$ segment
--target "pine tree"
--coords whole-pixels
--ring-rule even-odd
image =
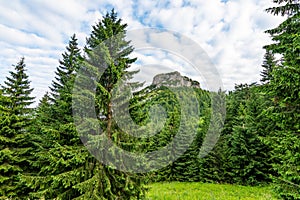
[[[76,36],[73,34],[65,51],[62,55],[62,60],[59,61],[60,65],[57,69],[55,79],[52,84],[50,96],[47,92],[40,102],[36,112],[35,126],[33,131],[41,141],[40,150],[35,154],[36,160],[33,164],[39,169],[39,174],[28,176],[22,176],[28,185],[35,190],[31,194],[31,198],[60,199],[72,199],[81,195],[80,193],[74,186],[86,180],[88,171],[87,166],[91,156],[80,140],[75,127],[72,115],[72,92],[76,74],[79,68],[82,59],[78,45]]]
[[[225,182],[229,180],[229,178],[225,177],[229,175],[225,171],[228,163],[227,160],[228,159],[225,154],[225,145],[228,139],[226,136],[228,136],[226,132],[222,130],[223,125],[228,127],[228,119],[232,119],[227,113],[226,118],[225,125],[224,123],[225,113],[228,111],[225,111],[225,100],[226,96],[224,92],[218,90],[218,93],[212,92],[210,94],[211,101],[214,101],[213,105],[209,103],[209,108],[204,116],[204,121],[206,129],[204,130],[206,134],[200,150],[200,154],[199,179],[204,182],[215,182],[219,183],[221,182]],[[216,113],[212,113],[213,110]]]
[[[195,115],[195,111],[191,110],[187,113],[181,112],[181,114],[176,116],[178,117],[177,122],[180,118],[180,126],[184,127],[184,130],[180,129],[178,130],[182,135],[179,144],[174,145],[183,153],[177,160],[170,164],[169,169],[172,181],[199,181],[200,165],[200,154],[209,149],[210,145],[214,145],[208,141],[212,139],[208,134],[208,128],[211,115],[210,114],[211,110],[210,106],[211,96],[209,92],[204,90],[195,88],[194,90],[197,97],[198,107],[199,111],[198,116]],[[193,101],[191,97],[192,94],[185,89],[187,88],[176,88],[181,96],[182,99],[181,102],[185,102],[187,105],[192,103],[188,101]],[[191,131],[194,135],[193,136],[193,140],[189,146],[190,135],[188,136]],[[186,151],[180,150],[180,148],[186,149]],[[206,143],[203,142],[206,136]],[[196,127],[196,133],[194,128],[190,127]]]
[[[267,83],[272,79],[271,74],[271,73],[273,69],[276,65],[275,57],[274,56],[271,51],[267,50],[266,49],[266,53],[264,57],[264,61],[262,67],[264,68],[262,72],[261,73],[262,79],[261,77],[261,82],[263,83]]]
[[[261,111],[260,105],[262,104],[261,100],[262,100],[256,90],[255,86],[252,86],[249,91],[248,97],[246,97],[245,102],[241,101],[239,106],[237,115],[235,121],[235,123],[232,128],[232,132],[226,143],[225,149],[224,149],[228,164],[226,172],[231,176],[231,182],[243,185],[254,185],[266,182],[270,181],[268,175],[270,172],[270,166],[267,161],[269,158],[269,150],[265,144],[259,139],[266,134],[263,132],[259,132],[259,122],[257,121],[259,114]]]
[[[274,43],[266,46],[265,48],[282,57],[271,73],[272,78],[269,84],[268,91],[268,95],[272,97],[273,101],[273,105],[266,111],[268,117],[275,125],[268,137],[268,142],[272,147],[274,152],[273,157],[277,162],[273,166],[278,175],[273,177],[276,184],[276,190],[281,197],[285,199],[300,199],[300,158],[299,154],[300,148],[300,129],[299,125],[300,117],[300,100],[299,96],[300,92],[300,45],[300,2],[297,0],[287,0],[273,1],[279,5],[266,10],[272,14],[277,15],[287,16],[286,20],[277,27],[267,31],[271,36]]]
[[[66,50],[62,55],[62,60],[59,61],[59,65],[60,64],[55,73],[56,74],[55,79],[52,83],[52,87],[50,87],[51,91],[51,94],[56,102],[60,97],[60,99],[64,99],[66,101],[71,102],[71,96],[67,97],[63,96],[66,95],[71,94],[73,87],[74,80],[76,73],[77,70],[78,72],[80,62],[79,61],[83,59],[80,53],[80,50],[78,46],[78,39],[77,39],[75,34],[73,34],[70,39],[68,46],[67,45]],[[70,110],[68,110],[68,114],[71,114]]]
[[[300,51],[299,40],[300,36],[299,35],[300,30],[299,29],[300,21],[299,23],[300,13],[300,2],[297,0],[274,0],[274,4],[275,3],[279,4],[279,6],[272,8],[267,9],[267,11],[275,15],[281,14],[282,16],[287,15],[287,19],[283,22],[277,27],[273,29],[265,31],[271,35],[272,39],[275,43],[264,46],[268,51],[272,51],[273,54],[278,54],[282,57],[278,62],[278,64],[272,71],[271,75],[273,80],[272,83],[272,90],[274,94],[278,100],[282,100],[287,99],[290,103],[294,103],[297,105],[299,86],[299,72],[300,60],[299,55]]]
[[[83,61],[77,46],[77,40],[74,35],[70,41],[66,51],[56,73],[56,77],[51,88],[51,97],[46,95],[41,102],[37,112],[38,121],[43,123],[39,132],[43,137],[43,141],[42,148],[37,155],[37,161],[34,165],[41,168],[38,176],[30,176],[24,177],[29,185],[36,191],[31,193],[32,197],[36,197],[48,199],[117,199],[140,198],[142,195],[139,177],[118,171],[99,162],[91,155],[81,141],[73,120],[72,103],[78,99],[75,93],[75,100],[73,91],[78,89],[73,86],[80,66],[82,70],[89,69],[90,65],[85,61]],[[116,13],[112,12],[108,14],[94,27],[86,49],[86,59],[90,60],[92,56],[98,57],[95,50],[97,44],[101,44],[103,35],[111,34],[112,37],[119,33],[123,34],[123,29],[127,26],[121,24],[121,20],[116,19]],[[127,52],[124,51],[120,58],[109,64],[116,64],[115,66],[118,70],[111,73],[107,72],[104,79],[108,76],[112,77],[104,81],[112,81],[102,83],[104,87],[108,88],[110,93],[119,78],[126,73],[123,72],[134,59],[126,59]],[[97,90],[99,96],[96,100],[100,102],[109,102],[106,96],[101,96]],[[120,48],[115,50],[118,54],[127,44],[122,37]],[[110,134],[118,134],[111,120]],[[103,105],[96,105],[99,110],[103,109]],[[104,110],[108,112],[112,118],[111,110]],[[82,101],[87,106],[88,101]],[[117,32],[111,32],[113,28]],[[122,30],[117,28],[122,26]],[[128,52],[132,51],[130,47]],[[91,79],[88,75],[86,78]]]
[[[107,144],[104,142],[104,147],[96,145],[101,139],[103,134],[115,144],[121,146],[128,142],[126,140],[127,136],[123,131],[119,129],[113,117],[113,92],[119,82],[123,80],[128,74],[128,69],[132,63],[137,59],[135,58],[129,58],[129,54],[134,50],[125,39],[127,24],[123,24],[121,19],[118,18],[114,10],[110,12],[106,14],[102,20],[92,27],[92,32],[87,41],[87,45],[85,49],[86,54],[86,58],[81,69],[80,77],[82,81],[78,86],[77,91],[86,93],[83,95],[75,95],[75,101],[78,103],[84,103],[89,106],[88,94],[95,102],[95,106],[97,119],[89,115],[92,113],[79,111],[84,116],[75,116],[78,117],[83,117],[85,122],[99,124],[103,130],[102,134],[97,134],[97,130],[93,130],[91,125],[80,124],[81,129],[90,129],[80,137],[89,138],[86,144],[92,146],[90,151],[96,148],[96,151],[101,153],[103,149],[108,149],[110,153],[114,154],[114,150],[113,146],[105,146]],[[141,183],[141,177],[128,172],[125,172],[114,169],[115,165],[110,166],[108,163],[104,164],[94,159],[91,165],[90,178],[75,188],[82,192],[82,198],[91,199],[138,199],[142,197],[144,193],[143,185]],[[125,164],[125,160],[117,154],[113,156],[113,160],[117,155],[119,159],[116,159],[120,166],[124,166],[123,171],[127,169]],[[87,80],[92,80],[95,87],[95,91],[87,90],[89,84]],[[104,160],[111,158],[103,157]],[[96,91],[96,94],[91,94]]]
[[[219,141],[211,153],[201,161],[201,178],[205,181],[232,183],[246,185],[254,185],[264,183],[269,181],[270,167],[270,148],[262,142],[262,138],[266,136],[266,121],[261,113],[265,107],[265,98],[260,92],[261,88],[253,84],[250,85],[242,84],[235,87],[235,91],[229,93],[227,100],[227,111],[225,123],[223,131]]]
[[[152,182],[153,181],[197,181],[199,178],[199,153],[203,138],[207,130],[208,124],[205,123],[207,117],[209,122],[209,102],[210,104],[209,92],[196,88],[178,87],[168,88],[164,86],[158,87],[152,85],[136,93],[136,94],[132,100],[131,115],[135,117],[136,123],[143,125],[155,122],[153,126],[148,126],[148,129],[144,130],[143,134],[151,135],[138,143],[145,145],[139,148],[141,152],[148,152],[157,151],[173,142],[171,154],[160,157],[162,163],[168,161],[173,160],[175,161],[158,170],[148,174]],[[159,119],[150,119],[149,114],[150,110],[154,109],[158,105],[162,107],[154,112]],[[198,111],[191,109],[194,106],[185,107],[185,111],[180,105],[184,104],[188,105],[195,104],[195,98],[197,98],[198,106],[199,106]],[[159,123],[162,123],[163,127],[156,129]],[[164,115],[158,112],[164,110],[166,115]],[[195,117],[198,113],[200,116]],[[173,139],[176,135],[176,140]]]
[[[1,111],[0,142],[1,149],[0,154],[0,166],[1,176],[0,181],[1,185],[0,190],[0,195],[5,198],[22,199],[28,196],[29,189],[20,180],[19,173],[25,174],[30,173],[32,169],[30,164],[31,156],[31,152],[34,148],[31,136],[28,130],[32,120],[32,110],[29,106],[33,103],[34,97],[31,97],[31,92],[34,90],[30,88],[30,82],[26,73],[26,68],[24,58],[21,59],[14,68],[14,71],[10,71],[10,76],[6,78],[5,84],[2,88],[3,94],[1,100],[0,113]]]

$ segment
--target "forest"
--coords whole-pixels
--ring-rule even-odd
[[[286,18],[279,26],[265,31],[271,36],[273,42],[262,47],[265,51],[260,83],[247,84],[237,83],[234,90],[213,92],[197,87],[192,87],[188,90],[183,86],[173,88],[151,85],[130,95],[120,94],[114,88],[122,81],[128,81],[131,88],[139,88],[143,84],[130,81],[138,71],[129,71],[130,66],[137,60],[129,56],[135,50],[126,39],[126,25],[114,10],[109,11],[101,20],[94,25],[83,49],[79,48],[76,34],[72,35],[55,72],[55,77],[49,89],[37,106],[32,106],[35,99],[32,95],[33,89],[30,85],[30,78],[27,73],[26,58],[22,57],[0,86],[0,199],[105,199],[109,200],[122,199],[147,199],[148,185],[153,183],[176,182],[190,182],[239,185],[246,186],[270,186],[278,199],[300,200],[300,38],[300,2],[296,0],[274,0],[277,6],[265,10],[272,15],[281,15]],[[137,173],[132,170],[126,170],[130,164],[126,158],[119,154],[118,147],[132,153],[139,154],[156,151],[176,139],[173,150],[176,159],[163,157],[157,159],[175,160],[157,170],[147,170],[155,165],[144,157],[144,170]],[[226,117],[215,119],[225,122],[217,142],[209,153],[203,157],[199,156],[212,116],[212,98],[221,104],[223,98],[226,102]],[[138,126],[142,127],[150,123],[150,128],[132,129],[126,122],[120,127],[118,121],[126,120],[126,113],[120,113],[125,105],[129,106],[129,115]],[[196,100],[190,97],[192,92],[198,102],[197,107],[184,112],[179,112],[184,105],[179,103],[178,98],[188,104]],[[160,120],[157,116],[165,116],[163,127],[157,134],[151,135]],[[92,105],[96,114],[81,109],[83,105]],[[103,135],[113,143],[101,145],[104,140]],[[162,106],[166,112],[153,116],[152,113],[159,113]],[[105,158],[109,163],[100,162],[98,158]],[[108,159],[110,155],[117,157],[117,161]],[[120,112],[114,115],[117,106]],[[95,129],[101,128],[102,134]],[[101,155],[96,152],[106,152]]]

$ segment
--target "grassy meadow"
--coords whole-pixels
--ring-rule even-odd
[[[233,185],[212,184],[206,183],[194,183],[172,182],[166,182],[162,183],[158,183],[150,184],[149,189],[147,196],[147,200],[209,200],[276,200],[270,188],[266,187],[256,187]]]

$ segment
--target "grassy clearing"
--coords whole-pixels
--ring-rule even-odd
[[[149,191],[147,197],[148,200],[210,200],[276,200],[269,187],[255,187],[232,185],[209,184],[205,183],[190,183],[174,182],[169,183],[154,183],[149,186]]]

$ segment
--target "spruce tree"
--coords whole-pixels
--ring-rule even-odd
[[[73,35],[58,67],[56,72],[56,76],[51,88],[51,95],[46,95],[40,103],[37,113],[41,127],[37,134],[41,134],[43,139],[42,149],[36,154],[37,160],[34,165],[41,168],[38,176],[30,176],[24,177],[29,185],[36,191],[31,193],[32,197],[36,197],[48,199],[118,199],[140,198],[142,195],[139,177],[118,171],[97,161],[86,148],[83,144],[76,129],[74,122],[72,108],[72,103],[79,99],[72,93],[79,88],[74,88],[74,82],[79,70],[89,69],[90,65],[81,57],[80,52],[77,46],[77,39]],[[86,51],[86,60],[90,59],[92,54],[97,57],[93,48],[104,40],[103,35],[111,34],[112,37],[117,34],[123,32],[126,25],[121,25],[121,20],[116,18],[116,13],[112,12],[106,15],[93,29],[91,36],[88,40]],[[108,71],[103,78],[110,82],[101,83],[111,92],[116,82],[112,80],[125,74],[124,71],[130,63],[130,59],[126,60],[126,51],[119,59],[109,64],[119,64],[115,66],[119,71],[115,71],[111,75]],[[99,96],[95,99],[100,102],[109,102],[106,96],[101,96],[97,90]],[[110,134],[118,134],[111,122]],[[121,45],[127,46],[122,37]],[[97,109],[103,109],[102,105],[97,105]],[[116,52],[119,52],[122,47],[120,47]],[[83,101],[86,107],[87,101]],[[85,77],[89,79],[92,77]],[[110,79],[105,78],[110,77]]]
[[[238,112],[235,119],[230,136],[226,142],[225,150],[225,155],[227,158],[227,169],[226,171],[230,177],[231,182],[244,185],[254,185],[270,181],[269,180],[270,166],[268,162],[270,149],[262,142],[260,138],[265,136],[265,132],[260,132],[261,129],[259,129],[260,123],[258,123],[259,116],[262,111],[263,98],[258,92],[257,86],[253,85],[248,88],[240,88],[240,90],[246,90],[245,100],[239,102]]]
[[[33,89],[30,88],[30,82],[26,73],[26,68],[24,58],[21,58],[19,62],[14,66],[14,71],[10,71],[10,76],[6,78],[5,84],[2,87],[2,94],[0,110],[1,114],[0,139],[1,137],[0,144],[1,148],[0,155],[0,169],[1,173],[0,184],[1,182],[0,191],[0,195],[5,198],[21,199],[26,198],[30,190],[20,180],[19,174],[24,174],[31,173],[31,152],[34,148],[32,141],[31,135],[28,130],[32,120],[32,110],[29,106],[33,103],[34,97],[30,96]]]
[[[52,86],[50,87],[51,91],[51,95],[52,95],[54,99],[52,100],[56,101],[59,99],[63,99],[66,101],[71,102],[71,96],[67,97],[63,95],[71,94],[73,87],[74,79],[76,75],[76,73],[79,68],[80,60],[82,60],[82,56],[81,56],[79,47],[78,46],[78,39],[77,39],[75,34],[73,34],[70,39],[68,46],[67,45],[66,50],[62,55],[62,60],[59,61],[59,66],[56,71],[55,73],[56,75],[52,83]],[[70,113],[71,115],[71,110],[67,110],[69,115]]]
[[[85,167],[89,161],[90,155],[82,143],[78,135],[73,121],[72,112],[72,93],[74,81],[82,59],[78,45],[76,36],[73,34],[65,51],[62,55],[62,60],[59,61],[59,66],[56,71],[56,75],[51,88],[51,96],[47,92],[42,99],[37,109],[36,114],[34,133],[40,138],[41,143],[39,151],[35,154],[36,160],[33,165],[39,169],[38,175],[26,176],[22,176],[29,186],[35,190],[31,194],[31,198],[60,199],[72,199],[80,196],[80,192],[73,187],[85,180],[88,171]]]
[[[172,154],[163,156],[160,158],[162,162],[166,161],[175,160],[171,163],[158,170],[148,174],[151,181],[197,181],[199,178],[199,153],[202,142],[208,127],[210,112],[209,106],[210,102],[209,92],[196,88],[178,87],[168,88],[164,86],[158,87],[152,85],[142,90],[137,92],[131,102],[131,108],[130,112],[136,121],[137,124],[143,125],[155,122],[153,127],[150,126],[142,133],[150,135],[138,142],[143,145],[138,149],[142,152],[146,152],[157,151],[173,142]],[[181,103],[182,104],[190,105],[194,103],[190,95],[195,95],[199,106],[198,111],[191,109],[187,112],[182,111]],[[149,112],[158,105],[162,107],[154,113],[160,119],[150,119]],[[163,126],[156,130],[155,128],[163,121]],[[164,109],[166,115],[157,114]],[[197,113],[201,116],[194,117]],[[174,140],[175,136],[179,137],[175,140]]]
[[[177,114],[169,123],[172,124],[180,123],[180,126],[185,127],[184,129],[177,129],[178,132],[175,134],[183,134],[177,145],[175,142],[176,150],[183,154],[171,164],[164,169],[161,173],[166,179],[164,180],[175,181],[198,181],[199,179],[200,168],[199,164],[200,159],[199,155],[201,150],[207,144],[203,144],[204,139],[207,134],[211,110],[210,105],[210,93],[201,89],[195,88],[194,87],[194,91],[197,97],[199,113],[197,117],[195,113],[192,113],[196,111],[191,110],[187,113],[182,112]],[[179,93],[182,102],[190,105],[192,100],[190,91],[189,93],[184,87],[176,88]],[[192,143],[188,140],[192,139],[186,136],[191,132],[194,134]],[[168,138],[167,142],[171,142],[172,138]],[[169,109],[172,110],[175,108],[174,106]],[[179,107],[178,110],[180,110],[180,105],[176,105]],[[167,132],[171,132],[169,129]]]
[[[278,54],[281,58],[278,63],[271,72],[272,79],[270,81],[267,93],[272,97],[273,103],[272,107],[266,110],[267,116],[275,125],[270,133],[268,137],[268,143],[273,149],[273,157],[277,162],[273,164],[274,169],[278,175],[272,178],[276,184],[276,190],[281,197],[285,199],[300,199],[300,172],[299,168],[300,164],[300,130],[299,124],[300,118],[300,100],[299,96],[300,92],[300,61],[299,57],[300,51],[300,47],[299,43],[300,39],[300,2],[297,0],[288,0],[274,1],[278,6],[266,10],[272,14],[286,16],[286,20],[277,27],[267,31],[271,36],[274,43],[266,46],[265,48],[272,51],[274,54]]]
[[[225,155],[225,144],[227,140],[226,135],[220,128],[224,125],[224,126],[228,126],[228,120],[224,124],[225,112],[226,107],[224,102],[226,97],[225,92],[220,91],[219,89],[218,93],[210,92],[211,101],[215,101],[213,105],[209,104],[206,114],[204,115],[203,122],[205,125],[206,129],[204,129],[205,136],[204,141],[202,145],[200,150],[199,173],[199,179],[204,182],[218,182],[218,183],[227,181],[225,170],[227,157]],[[226,121],[228,118],[229,115],[226,115]],[[216,113],[212,113],[213,110]],[[221,134],[219,134],[221,130]]]
[[[267,132],[265,129],[267,123],[261,111],[266,108],[265,102],[266,100],[264,96],[260,93],[261,87],[254,84],[249,85],[245,84],[242,84],[235,87],[235,91],[229,93],[227,97],[227,111],[225,123],[220,139],[211,153],[201,161],[201,178],[203,181],[232,183],[246,185],[254,185],[264,183],[269,181],[270,167],[270,148],[262,142],[262,138],[266,136]]]
[[[113,98],[114,90],[120,81],[126,79],[130,65],[137,59],[128,57],[133,50],[129,41],[125,41],[127,24],[123,24],[121,19],[117,17],[117,13],[113,10],[104,16],[102,20],[92,27],[92,32],[87,40],[87,44],[85,50],[86,55],[85,60],[81,69],[80,77],[83,81],[74,90],[81,91],[91,96],[95,101],[96,119],[91,117],[89,113],[83,112],[84,121],[90,121],[97,124],[99,123],[103,132],[102,134],[97,134],[97,130],[93,131],[90,125],[80,124],[80,128],[84,127],[91,130],[86,132],[86,134],[81,136],[89,139],[85,145],[95,145],[96,151],[101,153],[102,148],[92,143],[99,144],[100,139],[104,133],[108,139],[116,145],[122,146],[129,142],[126,138],[128,138],[126,134],[117,125],[113,115]],[[114,165],[104,164],[94,159],[90,164],[89,179],[79,185],[75,186],[78,190],[82,192],[82,198],[91,199],[140,199],[145,194],[140,176],[128,172],[122,171],[115,169]],[[84,82],[89,79],[95,82],[95,91],[86,91],[87,86]],[[75,102],[88,104],[90,102],[84,99],[89,96],[85,95],[76,96]],[[118,157],[117,161],[120,166],[124,166],[125,161],[122,157]],[[114,150],[113,146],[106,147],[104,143],[104,148],[113,154]],[[96,72],[96,76],[90,76],[90,72]],[[96,94],[88,94],[94,92]]]
[[[271,74],[271,73],[273,69],[274,67],[275,69],[276,63],[275,58],[271,51],[267,50],[266,51],[262,67],[264,68],[262,72],[261,73],[262,79],[261,77],[261,82],[263,83],[267,83],[272,79]]]

